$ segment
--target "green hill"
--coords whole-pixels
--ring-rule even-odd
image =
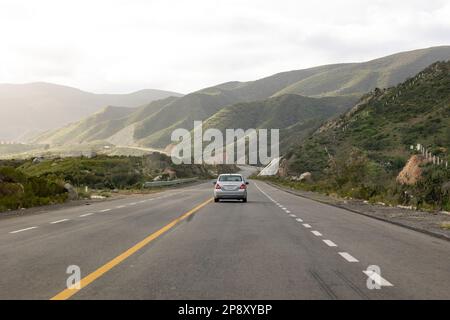
[[[98,132],[99,129],[104,127],[109,121],[120,119],[125,117],[133,112],[134,108],[117,107],[109,106],[78,122],[70,124],[67,126],[57,130],[47,132],[39,136],[31,142],[38,143],[45,143],[53,145],[72,144],[77,143],[88,142],[83,137],[89,134],[90,131]]]
[[[252,82],[232,82],[205,89],[178,99],[164,108],[157,114],[138,126],[134,135],[140,145],[158,148],[164,148],[170,141],[170,133],[176,128],[193,129],[193,120],[205,120],[226,106],[238,103],[264,100],[274,96],[289,94],[294,94],[312,97],[333,96],[347,96],[358,98],[376,87],[387,87],[405,80],[434,62],[450,59],[450,47],[439,47],[402,53],[368,62],[355,64],[338,64],[282,73]]]
[[[280,144],[282,149],[295,142],[299,141],[324,121],[344,112],[354,105],[356,99],[349,97],[310,98],[297,95],[285,95],[261,101],[235,104],[222,109],[204,122],[204,130],[211,128],[215,128],[221,130],[224,134],[226,129],[230,128],[243,129],[280,129]]]
[[[58,146],[66,144],[73,144],[88,143],[99,140],[106,140],[124,128],[150,116],[163,108],[167,104],[175,100],[175,96],[164,99],[155,101],[138,108],[134,108],[114,107],[110,106],[103,109],[89,117],[77,122],[57,130],[47,132],[37,137],[30,142],[34,143],[45,143],[54,146]]]
[[[437,197],[441,203],[450,203],[448,197],[443,201],[444,184],[450,180],[450,169],[429,165],[424,167],[423,178],[417,186],[411,189],[400,187],[396,184],[395,179],[413,153],[411,146],[421,144],[425,146],[436,156],[449,160],[450,138],[450,62],[440,62],[432,65],[414,77],[395,87],[383,90],[377,89],[364,97],[356,107],[338,119],[328,122],[300,145],[292,148],[285,155],[286,160],[281,171],[289,176],[311,171],[319,189],[365,199],[389,195],[401,198],[405,191],[416,196],[416,200],[428,203],[438,202]]]
[[[297,94],[316,97],[325,96],[358,95],[364,94],[376,88],[387,88],[398,84],[413,76],[431,64],[438,61],[445,61],[450,59],[450,46],[443,46],[400,53],[386,57],[363,63],[347,64],[340,67],[314,74],[281,90],[277,95],[290,94]]]

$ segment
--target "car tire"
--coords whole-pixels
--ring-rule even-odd
[[[218,203],[219,201],[218,197],[217,199],[216,197],[214,200],[215,203]]]
[[[245,198],[241,201],[243,201],[243,203],[247,203],[247,198]]]

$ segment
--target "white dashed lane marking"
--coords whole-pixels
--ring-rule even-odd
[[[298,217],[296,215],[292,214],[290,214],[290,217],[294,218]]]
[[[359,262],[359,261],[348,253],[346,252],[339,252],[339,256],[340,255],[346,260],[349,262],[354,263]]]
[[[51,224],[56,224],[64,222],[69,221],[69,219],[60,219],[62,220],[59,220],[55,221],[49,223]]]
[[[144,203],[148,201],[151,201],[159,199],[163,199],[169,197],[169,195],[165,196],[160,196],[155,198],[151,198],[143,200],[136,202],[129,203],[128,206],[132,206],[137,204],[140,203]],[[90,216],[95,214],[96,212],[101,213],[108,212],[112,210],[111,208],[107,208],[109,209],[105,209],[94,212],[87,213],[79,215],[81,218]],[[36,229],[39,227],[37,226],[34,226],[26,228],[17,230],[9,232],[10,234],[14,234]],[[61,223],[72,220],[70,219],[63,219],[55,221],[49,222],[51,224],[57,224]],[[128,205],[119,205],[114,208],[118,209],[124,208]]]
[[[32,227],[26,228],[10,232],[10,234],[14,234],[30,230],[38,228],[36,227],[38,226],[34,226]]]
[[[387,287],[391,287],[394,285],[388,281],[375,272],[366,270],[363,270],[363,273],[381,287],[385,286]],[[284,207],[274,199],[270,197],[255,184],[258,190],[262,192],[266,197],[276,205],[282,209],[292,217],[297,217],[291,213],[288,209]],[[354,257],[346,252],[338,252],[340,256],[348,262],[353,263],[357,263],[360,261]],[[332,247],[337,247],[339,246],[330,240],[322,240],[327,246]],[[318,231],[311,231],[312,234],[318,237],[324,236]],[[305,223],[303,226],[308,229],[312,228],[311,225]],[[295,220],[300,223],[305,222],[300,218],[296,218]]]
[[[331,247],[337,247],[337,245],[333,242],[330,240],[323,240],[324,243]]]
[[[95,213],[85,213],[87,214],[83,214],[78,217],[85,217],[93,215]]]

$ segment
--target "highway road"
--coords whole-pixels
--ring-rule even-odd
[[[100,202],[89,206],[69,207],[37,214],[0,220],[0,299],[289,299],[450,299],[450,242],[290,194],[258,181],[250,181],[248,202],[212,202],[212,183],[204,183],[150,195]],[[77,289],[66,289],[67,268],[72,265],[80,267],[82,285]],[[379,272],[372,268],[367,271],[369,266],[378,266]]]

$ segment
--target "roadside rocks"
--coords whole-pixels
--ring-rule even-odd
[[[291,179],[292,181],[305,182],[311,182],[312,180],[312,173],[308,172],[306,172],[297,177],[292,177]]]
[[[420,166],[426,162],[423,156],[419,155],[414,155],[409,159],[407,163],[403,169],[399,174],[396,179],[399,184],[406,185],[415,185],[422,176],[422,170]]]
[[[442,187],[441,188],[443,192],[445,192],[450,193],[450,181],[446,182],[442,185]]]
[[[172,168],[169,167],[167,168],[163,171],[163,175],[168,175],[169,179],[176,179],[177,177],[176,171]]]
[[[65,183],[67,184],[64,184],[64,188],[68,193],[68,199],[71,200],[77,200],[78,198],[78,194],[74,187],[69,183]]]
[[[288,165],[289,163],[287,159],[282,159],[279,165],[278,176],[283,177],[287,177],[288,175]]]
[[[41,163],[44,159],[41,157],[37,157],[33,159],[32,162],[33,164],[37,164]]]

